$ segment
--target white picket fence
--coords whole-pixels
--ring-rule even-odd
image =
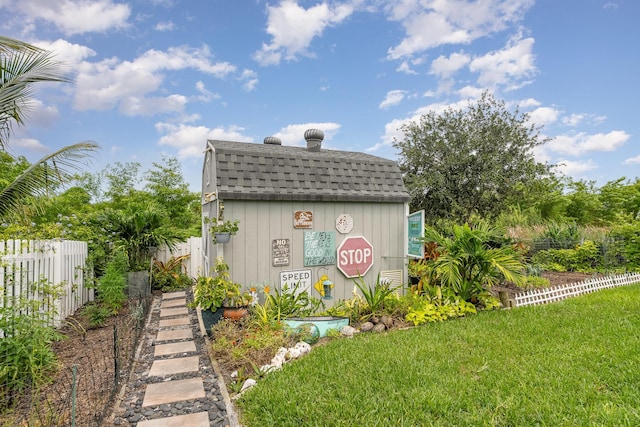
[[[49,319],[55,327],[60,326],[62,320],[71,315],[86,303],[94,299],[94,290],[88,287],[85,281],[85,269],[88,253],[87,243],[78,241],[40,240],[0,240],[0,307],[9,307],[15,305],[19,298],[45,302],[40,312],[49,312],[53,308],[55,312],[54,319]],[[61,296],[54,300],[45,300],[37,288],[44,283],[62,288]]]
[[[166,263],[171,257],[176,257],[184,255],[189,255],[189,258],[183,262],[184,272],[191,277],[195,278],[199,275],[203,274],[202,237],[191,237],[185,242],[178,243],[173,250],[166,246],[159,247],[153,258]]]
[[[640,283],[640,272],[601,277],[590,279],[576,283],[565,285],[560,285],[548,288],[535,289],[516,294],[514,298],[516,307],[544,304],[597,291],[603,289],[612,288],[636,283]]]

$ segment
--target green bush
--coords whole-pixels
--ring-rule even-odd
[[[116,314],[121,308],[127,298],[125,292],[127,284],[126,276],[128,263],[127,256],[123,251],[116,251],[112,259],[107,264],[104,275],[98,280],[97,289],[97,296],[98,302],[112,314]]]
[[[623,265],[627,271],[636,271],[640,270],[640,221],[633,222],[635,223],[616,226],[612,228],[607,239],[618,244],[608,245],[607,258],[607,264]]]
[[[551,249],[537,252],[531,259],[532,263],[541,266],[544,270],[551,271],[566,271],[588,273],[594,272],[603,268],[603,258],[601,249],[598,244],[588,240],[581,245],[577,245],[572,249]]]
[[[32,284],[32,291],[40,296],[42,300],[21,298],[17,297],[10,300],[5,297],[0,305],[0,330],[4,336],[0,340],[0,413],[12,406],[19,394],[29,389],[36,389],[48,383],[56,367],[56,357],[51,347],[51,343],[64,337],[49,324],[56,314],[53,304],[47,304],[49,300],[57,298],[61,288],[42,281]],[[0,287],[0,294],[4,294],[4,290]]]

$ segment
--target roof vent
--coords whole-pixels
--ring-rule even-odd
[[[264,139],[264,144],[271,145],[282,145],[280,138],[274,136],[270,136],[265,138]]]
[[[307,143],[307,149],[310,151],[320,151],[322,142],[324,138],[324,131],[317,129],[309,129],[304,132],[304,137]]]

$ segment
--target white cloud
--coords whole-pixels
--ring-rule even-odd
[[[459,53],[454,53],[446,57],[441,55],[433,61],[431,65],[430,74],[434,74],[441,78],[449,78],[456,72],[470,63],[470,56],[462,52]]]
[[[536,68],[534,64],[534,56],[532,52],[534,42],[533,38],[520,39],[519,36],[510,40],[505,48],[487,54],[473,59],[470,64],[470,71],[479,73],[478,84],[483,87],[494,87],[503,86],[507,90],[513,90],[530,83],[530,80],[536,72]]]
[[[175,29],[175,25],[172,21],[168,21],[166,22],[158,22],[155,27],[155,30],[158,31],[162,32],[167,31],[172,31]]]
[[[84,60],[85,60],[96,55],[95,51],[89,47],[69,42],[62,39],[58,39],[52,42],[50,41],[37,41],[32,44],[42,49],[52,52],[54,59],[74,68]]]
[[[216,99],[220,99],[220,95],[216,93],[210,91],[206,88],[204,83],[202,81],[198,81],[195,85],[196,90],[201,94],[201,95],[196,98],[198,100],[204,102],[209,102],[212,100]]]
[[[568,126],[575,127],[577,126],[584,120],[585,116],[584,114],[575,114],[575,113],[568,116],[563,117],[562,122],[564,124]]]
[[[551,151],[567,155],[578,156],[590,151],[600,151],[609,152],[614,151],[624,145],[631,136],[623,131],[612,131],[605,134],[601,133],[589,135],[583,132],[573,135],[563,135],[557,136],[545,145]]]
[[[236,67],[226,62],[214,62],[207,46],[198,49],[182,46],[169,48],[165,51],[149,50],[132,61],[121,61],[117,58],[109,58],[95,63],[83,62],[78,65],[78,74],[76,81],[75,107],[80,110],[105,110],[117,108],[124,114],[133,115],[145,115],[158,113],[182,111],[187,101],[185,96],[179,94],[161,95],[153,94],[161,90],[165,77],[163,72],[193,69],[220,78],[236,71]]]
[[[190,158],[201,158],[206,147],[206,141],[210,139],[239,141],[242,142],[253,142],[253,138],[243,135],[244,128],[236,126],[218,127],[213,129],[203,126],[191,126],[183,124],[176,125],[169,123],[156,123],[155,127],[158,132],[163,135],[158,141],[158,145],[172,147],[178,150],[177,157],[181,159]]]
[[[298,146],[302,146],[306,145],[304,138],[305,131],[309,129],[319,129],[323,131],[325,136],[323,142],[323,147],[327,146],[326,142],[331,140],[340,129],[341,125],[337,123],[326,122],[318,123],[311,122],[309,123],[289,125],[281,129],[273,135],[281,139],[283,145]]]
[[[24,149],[30,151],[42,152],[43,153],[49,152],[49,149],[39,141],[33,138],[17,138],[11,141],[11,145],[16,148]]]
[[[257,77],[258,76],[256,72],[252,70],[248,69],[244,69],[238,80],[244,81],[243,87],[247,91],[253,91],[256,87],[259,81]]]
[[[315,37],[320,36],[326,28],[339,24],[352,14],[354,10],[352,6],[346,3],[331,5],[327,3],[320,3],[307,9],[300,6],[293,0],[283,0],[276,6],[267,6],[268,19],[266,31],[271,36],[272,40],[270,44],[263,44],[260,50],[254,53],[253,57],[260,65],[271,65],[278,64],[282,59],[293,60],[300,56],[309,56],[308,48]]]
[[[411,75],[417,75],[417,72],[412,69],[410,63],[409,65],[409,61],[402,61],[400,65],[396,68],[396,71],[405,73]]]
[[[22,0],[14,2],[11,6],[13,11],[24,14],[24,26],[37,26],[39,22],[47,22],[53,24],[66,35],[71,35],[95,32],[103,32],[115,29],[121,29],[128,26],[127,21],[131,13],[130,5],[123,3],[115,3],[110,0]]]
[[[640,155],[637,156],[625,159],[623,163],[624,164],[640,164]]]
[[[385,99],[379,104],[379,108],[384,109],[397,105],[405,98],[407,92],[403,90],[392,90],[387,93]]]
[[[578,161],[574,161],[563,159],[556,162],[557,166],[555,170],[567,176],[577,177],[585,173],[598,168],[598,167],[592,160]]]
[[[525,12],[534,4],[534,0],[487,0],[479,1],[457,0],[406,0],[397,2],[390,2],[386,10],[388,19],[401,22],[407,36],[396,46],[389,49],[388,53],[389,59],[399,59],[412,56],[422,51],[446,44],[467,44],[481,37],[501,31],[512,25],[521,21]]]
[[[551,107],[539,107],[529,113],[529,123],[533,124],[537,126],[542,126],[547,125],[553,123],[557,121],[561,111]]]

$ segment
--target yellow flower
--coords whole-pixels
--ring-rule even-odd
[[[255,287],[251,287],[250,290],[251,293],[255,293],[257,292],[257,288],[254,286]]]
[[[270,292],[270,287],[267,285],[263,287],[265,288],[263,289],[265,294],[271,293]]]

